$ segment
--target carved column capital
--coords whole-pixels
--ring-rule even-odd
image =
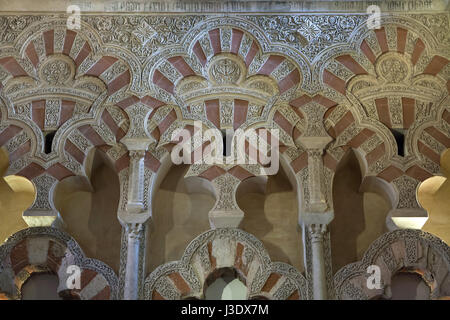
[[[138,299],[139,295],[138,289],[139,287],[138,283],[139,281],[139,258],[141,249],[140,246],[141,242],[143,241],[145,236],[144,227],[144,223],[125,223],[124,226],[126,234],[127,240],[127,260],[125,272],[124,299],[129,300],[134,300]]]
[[[145,157],[146,150],[131,150],[129,151],[130,159],[131,161],[135,160],[133,161],[139,160]]]
[[[314,223],[307,225],[308,232],[310,237],[311,245],[312,270],[308,271],[312,273],[313,283],[313,293],[314,299],[319,300],[323,300],[327,298],[326,274],[325,270],[324,247],[324,236],[326,232],[326,228],[327,224]]]
[[[138,240],[140,240],[143,236],[143,224],[141,223],[126,223],[125,226],[125,230],[129,239]]]
[[[323,241],[323,237],[326,231],[327,227],[327,225],[325,224],[312,224],[308,226],[308,231],[310,234],[312,243],[318,242],[322,242]]]

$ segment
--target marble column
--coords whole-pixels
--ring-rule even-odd
[[[143,236],[143,223],[126,223],[125,228],[127,239],[127,260],[125,274],[125,279],[123,299],[127,300],[137,300],[139,297],[139,265],[140,243],[141,239]]]
[[[127,198],[126,211],[119,214],[119,220],[121,220],[126,234],[127,248],[123,298],[126,300],[135,300],[139,299],[139,286],[140,276],[139,272],[140,262],[140,244],[144,236],[144,224],[149,218],[149,212],[144,212],[144,198],[143,194],[144,186],[144,164],[145,150],[130,150],[130,160]]]
[[[144,225],[151,217],[150,205],[144,203],[145,171],[145,155],[150,145],[156,142],[154,138],[148,133],[147,126],[147,121],[152,109],[140,101],[125,109],[130,121],[130,128],[125,137],[120,141],[125,145],[129,151],[130,161],[128,172],[128,179],[127,188],[125,191],[127,196],[124,211],[121,207],[118,212],[118,218],[124,228],[127,243],[126,248],[126,263],[124,267],[125,271],[121,270],[124,278],[119,280],[124,282],[123,294],[123,298],[127,300],[139,299],[139,281],[141,281],[140,268],[140,257],[143,253],[140,252],[140,244],[145,236],[145,229]]]
[[[324,252],[323,237],[326,230],[326,224],[313,224],[308,226],[308,230],[310,234],[311,242],[312,269],[313,287],[313,298],[316,300],[323,300],[327,299],[327,293],[326,276],[325,269]]]

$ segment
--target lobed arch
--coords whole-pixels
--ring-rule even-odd
[[[444,151],[445,149],[450,147],[450,141],[447,133],[450,122],[450,110],[448,107],[448,97],[439,106],[435,111],[436,115],[435,120],[423,123],[416,127],[414,131],[415,138],[413,147],[417,150],[418,158],[425,162],[423,166],[430,174],[437,174],[441,171],[439,167],[440,161],[440,156]]]
[[[447,190],[450,181],[448,178],[450,173],[449,162],[450,148],[444,151],[441,155],[441,175],[436,175],[422,182],[417,189],[417,197],[419,204],[429,212],[430,218],[424,226],[423,230],[434,234],[440,238],[446,243],[450,243],[448,235],[449,235],[445,230],[449,224],[447,212],[448,212],[448,205],[446,205],[450,199]]]
[[[430,299],[436,299],[448,296],[450,288],[450,251],[448,246],[440,239],[430,234],[419,230],[405,229],[390,232],[383,235],[372,244],[366,252],[362,260],[348,265],[340,269],[334,276],[335,292],[336,299],[341,300],[353,299],[358,300],[365,300],[375,298],[381,295],[389,295],[386,290],[390,285],[392,276],[399,272],[408,271],[420,274],[425,281],[429,283],[431,294]],[[367,280],[370,275],[366,269],[371,265],[376,265],[380,268],[381,284],[381,289],[368,289]]]
[[[104,29],[96,29],[90,24],[82,20],[80,30],[67,30],[67,20],[64,18],[52,17],[44,23],[38,21],[31,24],[16,38],[13,45],[23,58],[29,53],[33,53],[29,46],[37,38],[42,38],[43,44],[53,50],[64,53],[75,61],[79,58],[76,64],[80,69],[81,73],[89,72],[99,76],[107,69],[118,60],[125,62],[127,66],[123,71],[127,71],[128,76],[121,78],[122,85],[129,85],[133,81],[139,81],[140,69],[138,59],[130,52],[118,46],[105,43],[99,31]],[[75,55],[78,51],[73,52],[74,48],[81,49],[82,56]],[[54,40],[54,49],[50,44],[52,37]],[[116,86],[114,92],[121,88]],[[108,87],[108,94],[111,95],[111,91]],[[47,48],[41,48],[41,50],[47,50]]]
[[[264,32],[261,28],[252,22],[236,17],[227,17],[226,19],[222,18],[212,18],[208,19],[203,23],[195,25],[183,38],[181,45],[171,49],[163,51],[165,55],[171,57],[178,54],[192,59],[196,59],[194,52],[194,48],[202,37],[207,36],[210,31],[215,30],[214,33],[218,33],[220,38],[220,30],[226,28],[234,29],[238,32],[243,34],[238,36],[241,40],[244,34],[251,40],[255,42],[256,49],[262,50],[267,53],[280,54],[292,58],[294,63],[298,66],[304,81],[310,82],[310,74],[306,58],[299,52],[289,47],[278,44],[271,44]],[[154,56],[145,62],[144,74],[153,74],[152,67],[158,65],[160,57]],[[220,49],[215,52],[233,52],[233,47],[230,45],[225,47],[225,50]],[[252,30],[251,34],[246,30]]]
[[[115,163],[104,147],[92,147],[86,157],[84,168],[86,174],[67,177],[55,183],[54,188],[51,192],[51,202],[61,219],[65,231],[78,241],[88,255],[104,261],[115,271],[119,272],[119,253],[117,249],[120,245],[122,226],[118,218],[118,209],[123,199],[123,193],[127,191],[123,179],[123,172],[119,171],[117,164]]]
[[[446,84],[448,76],[445,66],[448,62],[448,57],[437,55],[438,47],[434,35],[417,23],[406,17],[388,16],[390,17],[382,17],[382,28],[377,30],[369,30],[363,25],[356,29],[353,34],[354,40],[348,45],[327,49],[320,58],[323,62],[317,61],[322,81],[326,88],[339,93],[336,97],[338,102],[346,97],[352,101],[355,113],[362,119],[371,117],[379,121],[389,128],[392,128],[391,116],[384,114],[382,102],[389,108],[388,101],[381,101],[383,97],[382,90],[389,90],[389,85],[384,84],[386,80],[381,79],[379,64],[386,63],[390,59],[398,59],[409,65],[406,69],[415,69],[409,71],[409,77],[415,76],[412,83],[407,86],[394,87],[389,94],[398,95],[399,90],[405,95],[400,102],[403,106],[403,122],[393,124],[395,129],[399,125],[408,128],[414,125],[414,109],[414,104],[418,104],[417,97],[422,95],[431,99],[440,104],[438,95],[446,95]],[[368,101],[363,100],[373,95],[379,98],[376,106],[367,105]],[[425,92],[424,83],[430,88],[430,92]],[[413,143],[409,143],[411,153]],[[372,121],[373,126],[378,121]],[[328,89],[326,94],[331,94]]]
[[[0,136],[4,138],[2,143],[11,155],[10,172],[30,179],[37,192],[37,196],[32,205],[24,214],[24,218],[37,215],[49,223],[60,223],[59,214],[54,204],[54,191],[59,183],[68,179],[79,181],[75,184],[83,190],[92,191],[90,180],[89,162],[95,150],[101,150],[119,176],[122,190],[125,190],[125,179],[127,175],[123,170],[129,166],[128,151],[119,141],[128,129],[129,122],[127,114],[117,106],[109,105],[97,111],[96,119],[73,119],[73,123],[64,123],[53,139],[52,153],[43,159],[35,155],[25,158],[30,150],[30,140],[23,142],[21,134],[20,127],[13,125],[8,126],[1,132]],[[31,218],[32,226],[36,225]]]
[[[2,294],[11,299],[20,299],[20,290],[22,285],[32,274],[44,271],[49,271],[57,275],[59,279],[58,293],[61,295],[70,296],[84,300],[109,299],[116,299],[118,294],[117,277],[111,268],[99,260],[87,258],[75,240],[61,230],[49,227],[34,227],[18,231],[10,237],[0,247],[0,265],[2,270],[0,284]],[[80,268],[80,289],[67,288],[67,281],[71,273],[66,270],[71,264]]]
[[[102,41],[99,35],[87,24],[83,22],[83,31],[66,30],[66,19],[53,18],[46,23],[37,22],[30,25],[22,32],[12,45],[5,47],[5,54],[11,54],[10,57],[2,58],[0,64],[8,70],[14,78],[8,77],[2,87],[2,97],[7,107],[2,118],[12,121],[21,121],[31,128],[33,138],[30,148],[21,148],[22,154],[31,150],[33,161],[32,168],[27,167],[19,168],[25,170],[24,174],[28,175],[27,170],[43,172],[51,167],[59,179],[71,175],[84,174],[83,161],[89,148],[83,148],[70,141],[74,131],[83,130],[88,140],[94,136],[86,145],[116,145],[128,130],[129,122],[127,114],[114,105],[128,87],[132,73],[130,65],[138,66],[135,61],[120,49],[109,46],[102,47]],[[50,130],[54,133],[52,151],[49,156],[43,154],[44,146],[43,132]],[[48,66],[57,68],[55,78],[43,79],[42,69]],[[24,92],[11,96],[10,92],[23,79],[28,86]],[[47,125],[46,111],[58,115]],[[22,61],[28,61],[21,67]],[[26,112],[18,113],[19,109]]]
[[[232,196],[227,204],[233,205],[233,210],[242,213],[233,199],[235,191],[239,184],[245,180],[252,177],[261,176],[260,169],[262,164],[250,165],[238,165],[234,164],[212,165],[203,165],[193,164],[186,176],[191,181],[195,181],[191,178],[196,176],[206,179],[211,185],[208,184],[209,188],[207,193],[212,193],[216,197],[217,205],[221,205],[223,191],[220,190],[222,185],[224,186],[228,183],[223,184],[221,180],[231,179],[234,186],[232,189]],[[195,122],[190,119],[180,119],[179,108],[166,105],[159,107],[151,113],[152,120],[156,119],[157,125],[153,125],[148,129],[156,128],[150,132],[158,142],[156,149],[163,148],[170,152],[173,146],[176,141],[168,140],[171,133],[178,129],[187,129],[192,135],[196,129],[192,124]],[[255,129],[259,135],[262,129],[278,128],[282,130],[282,135],[279,140],[282,151],[294,146],[291,136],[294,127],[292,123],[298,120],[297,115],[290,111],[288,106],[279,104],[269,113],[268,117],[273,119],[268,123],[263,121],[251,123],[247,126],[244,126],[244,130]],[[286,117],[281,113],[287,110],[290,116]],[[263,177],[257,182],[264,182],[268,177]],[[201,144],[196,143],[195,148],[200,148]],[[245,152],[249,153],[250,145]],[[205,186],[203,182],[199,183],[204,188]],[[208,127],[203,121],[202,126]],[[169,163],[171,159],[166,155]],[[259,139],[264,139],[261,135]]]
[[[229,228],[210,230],[200,235],[189,244],[180,261],[171,262],[159,267],[146,278],[144,288],[144,299],[159,299],[202,298],[205,281],[215,270],[223,268],[232,268],[236,270],[248,288],[248,298],[250,299],[262,296],[269,299],[285,299],[302,300],[306,299],[307,284],[305,279],[295,268],[283,263],[273,263],[263,247],[262,243],[253,236],[239,229]]]
[[[360,162],[361,158],[353,148],[347,148],[344,155],[338,163],[331,182],[334,218],[329,225],[332,260],[332,269],[337,270],[349,263],[359,260],[372,242],[389,230],[388,226],[392,225],[392,221],[388,220],[389,212],[398,207],[399,195],[394,186],[379,177],[373,176],[364,176]]]
[[[107,151],[110,149],[124,149],[118,142],[125,134],[129,123],[127,115],[119,111],[117,107],[109,106],[104,108],[98,116],[98,120],[88,119],[81,120],[77,119],[64,124],[56,133],[52,143],[52,152],[47,156],[42,153],[32,152],[38,148],[35,140],[41,141],[40,147],[42,151],[43,145],[42,138],[39,140],[34,131],[30,130],[22,121],[8,119],[9,126],[1,132],[4,138],[2,144],[7,146],[12,145],[8,150],[13,156],[13,159],[20,162],[13,162],[10,171],[29,178],[33,178],[40,174],[46,172],[60,180],[68,176],[75,175],[86,175],[84,164],[87,155],[92,147],[100,147]],[[22,131],[26,132],[29,139],[30,143],[24,142],[20,135]],[[30,160],[25,162],[20,159],[29,152]],[[112,157],[115,163],[118,159]],[[14,124],[20,124],[20,126]]]
[[[88,89],[79,96],[90,97],[88,91],[98,94],[106,90],[107,97],[124,90],[130,82],[132,74],[132,68],[130,64],[136,64],[132,57],[129,57],[119,49],[106,47],[102,48],[100,39],[89,39],[95,32],[93,31],[87,35],[79,31],[67,30],[56,23],[56,25],[46,25],[44,29],[25,39],[19,38],[25,43],[18,53],[10,49],[5,50],[6,56],[1,59],[0,63],[13,77],[30,76],[36,79],[51,75],[43,69],[50,59],[58,58],[59,67],[64,67],[66,73],[76,76],[75,87]],[[70,77],[62,78],[62,74],[54,74],[47,82],[57,84],[59,80],[66,84]],[[83,25],[87,29],[91,29],[87,26]],[[86,85],[86,81],[91,82]],[[70,94],[70,90],[65,90]],[[75,96],[80,93],[75,92]]]
[[[303,76],[295,60],[272,49],[263,54],[261,47],[255,37],[232,23],[222,23],[202,25],[202,31],[191,31],[184,39],[184,45],[166,52],[167,58],[151,57],[144,68],[144,73],[149,74],[150,91],[160,100],[176,104],[182,107],[183,117],[188,118],[196,117],[191,113],[191,108],[204,109],[204,117],[218,127],[238,127],[248,119],[249,110],[260,113],[266,104],[264,113],[269,111],[278,92],[286,99],[295,92],[296,88],[300,86]],[[217,65],[226,62],[236,69],[237,74],[245,77],[249,66],[253,75],[266,63],[260,75],[234,81],[242,82],[240,89],[232,87],[228,88],[226,83],[217,87],[216,80],[208,70]],[[212,97],[207,97],[209,90],[213,93],[216,89],[219,100]],[[188,86],[198,86],[200,90],[189,91]],[[268,104],[259,102],[261,96],[263,100],[272,99]],[[262,86],[269,89],[260,91],[254,86]],[[274,70],[280,79],[270,77]],[[228,96],[234,91],[239,97]],[[245,46],[245,55],[241,52]],[[274,93],[266,95],[269,91]]]
[[[324,118],[325,125],[329,134],[335,139],[327,148],[325,158],[327,162],[333,157],[330,163],[338,163],[349,147],[355,151],[364,177],[373,176],[384,180],[389,183],[402,176],[410,177],[420,182],[439,172],[439,155],[448,145],[448,139],[444,133],[448,123],[448,112],[445,108],[445,104],[441,104],[439,110],[436,110],[437,119],[428,121],[416,126],[411,134],[415,136],[414,153],[414,157],[405,158],[403,162],[395,161],[397,149],[395,142],[385,128],[381,127],[381,131],[364,119],[360,121],[351,108],[338,105],[329,109]],[[425,130],[427,136],[420,141],[419,137],[423,136]],[[432,141],[431,146],[422,140]],[[325,163],[328,168],[333,168]]]
[[[150,115],[148,122],[148,130],[153,137],[157,142],[156,149],[164,149],[170,152],[176,141],[172,140],[171,134],[181,129],[187,129],[192,136],[198,128],[194,128],[195,120],[183,118],[182,112],[178,106],[164,105],[153,110]],[[278,104],[268,114],[269,121],[255,121],[242,124],[240,128],[244,130],[255,129],[259,134],[261,129],[280,129],[281,137],[278,138],[282,153],[288,148],[295,146],[291,136],[295,130],[299,135],[299,131],[293,126],[300,121],[296,113],[292,112],[287,105]],[[209,129],[208,123],[202,122],[202,129],[205,130]],[[245,170],[254,173],[255,170],[243,166]],[[226,172],[234,166],[224,166]],[[205,171],[208,166],[203,166],[201,171]],[[201,147],[197,142],[193,148]],[[248,153],[248,149],[245,151]]]
[[[439,43],[430,32],[407,17],[382,17],[381,29],[369,31],[363,24],[353,31],[353,40],[350,44],[327,49],[318,57],[316,71],[320,72],[320,79],[326,98],[336,101],[337,105],[329,109],[324,118],[327,131],[335,140],[328,148],[324,160],[325,166],[331,169],[327,162],[335,166],[348,147],[355,150],[365,178],[370,178],[366,186],[383,185],[383,183],[373,183],[376,179],[371,176],[382,179],[390,184],[383,193],[389,193],[389,202],[394,206],[388,218],[398,215],[427,217],[427,214],[416,201],[416,188],[419,183],[439,171],[439,153],[449,144],[445,133],[446,123],[445,102],[448,98],[448,56],[442,56]],[[394,138],[394,134],[401,135],[404,140],[405,154],[401,154]],[[398,69],[394,72],[388,70],[387,64]],[[434,147],[428,146],[424,139]]]
[[[316,56],[312,62],[314,68],[313,72],[319,75],[322,75],[330,59],[345,54],[349,54],[364,58],[364,51],[367,49],[362,50],[361,45],[365,47],[367,43],[363,44],[368,37],[371,38],[375,37],[375,31],[367,28],[366,20],[363,20],[363,23],[355,27],[349,38],[353,39],[347,44],[330,46],[322,51]],[[435,34],[428,29],[422,24],[410,17],[404,16],[400,16],[393,14],[381,16],[381,30],[384,30],[385,26],[389,25],[402,29],[407,32],[416,34],[417,38],[420,38],[424,45],[424,49],[431,54],[442,54],[442,47],[446,45],[440,39],[438,40]],[[371,67],[368,63],[358,60],[359,63],[364,67]],[[365,62],[371,62],[369,59]],[[377,39],[373,39],[373,41],[377,41]]]

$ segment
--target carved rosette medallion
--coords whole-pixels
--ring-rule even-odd
[[[213,57],[210,61],[208,70],[209,78],[212,84],[217,85],[236,85],[242,81],[246,75],[245,72],[246,68],[242,60],[236,56],[229,54],[223,54]]]
[[[396,84],[404,81],[409,78],[412,69],[409,62],[399,54],[394,52],[389,52],[380,57],[376,65],[376,70],[378,75],[382,78],[388,83]]]
[[[215,82],[219,84],[223,84],[236,83],[240,76],[240,70],[238,65],[232,60],[226,58],[219,61],[212,66],[211,71],[212,78]]]
[[[75,72],[73,64],[68,57],[61,55],[56,55],[49,58],[43,62],[40,68],[40,76],[44,81],[50,85],[62,85],[73,79]]]

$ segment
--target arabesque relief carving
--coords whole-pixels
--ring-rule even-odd
[[[148,14],[135,12],[131,14],[82,14],[80,30],[67,30],[67,14],[0,14],[0,144],[9,154],[10,164],[7,174],[27,177],[36,188],[36,200],[23,214],[38,217],[52,217],[15,235],[0,247],[7,259],[11,244],[42,231],[47,237],[66,244],[70,237],[46,221],[60,219],[54,204],[54,188],[66,178],[75,176],[90,184],[90,160],[95,149],[101,151],[117,173],[120,183],[118,218],[123,227],[119,280],[107,266],[99,262],[88,268],[102,275],[110,289],[110,298],[133,298],[157,299],[202,298],[205,277],[219,265],[240,269],[246,279],[250,297],[261,295],[269,299],[354,298],[371,298],[353,278],[362,268],[360,263],[340,270],[332,281],[329,235],[326,226],[333,218],[332,185],[337,166],[348,150],[353,148],[363,171],[363,186],[382,186],[392,199],[389,218],[428,217],[426,210],[416,201],[416,189],[421,182],[440,173],[439,156],[450,144],[450,102],[449,97],[450,63],[449,13],[400,12],[382,15],[380,29],[367,29],[367,14],[348,13],[220,14]],[[179,261],[164,264],[147,276],[143,289],[145,239],[151,220],[155,193],[171,165],[170,154],[176,143],[173,133],[184,128],[192,133],[194,150],[203,147],[204,141],[196,136],[195,122],[200,122],[202,130],[217,129],[221,132],[254,131],[261,140],[263,129],[278,129],[277,144],[281,162],[293,182],[298,202],[299,223],[305,230],[314,225],[323,226],[320,245],[305,250],[309,259],[321,251],[322,281],[320,288],[312,284],[311,261],[305,261],[305,276],[287,264],[272,263],[260,241],[238,228],[245,215],[236,202],[236,189],[243,180],[262,176],[263,164],[219,164],[191,163],[185,179],[199,177],[207,180],[217,200],[209,215],[212,229],[195,238]],[[437,251],[444,264],[446,246],[421,231],[401,230],[389,233],[374,244],[389,262],[389,252],[378,246],[380,241],[409,239],[422,250]],[[443,279],[438,291],[432,295],[449,295]],[[269,277],[280,279],[274,287],[264,287]],[[408,241],[404,257],[415,259]],[[246,162],[253,146],[248,142],[245,151]],[[87,260],[77,246],[78,258],[83,263]],[[362,262],[374,258],[371,249]],[[398,269],[398,264],[386,268],[391,273]],[[398,143],[398,135],[404,139],[403,146]],[[400,228],[391,222],[390,230]],[[223,257],[213,255],[223,251]],[[129,283],[139,283],[130,289]],[[272,150],[267,138],[265,144]]]

